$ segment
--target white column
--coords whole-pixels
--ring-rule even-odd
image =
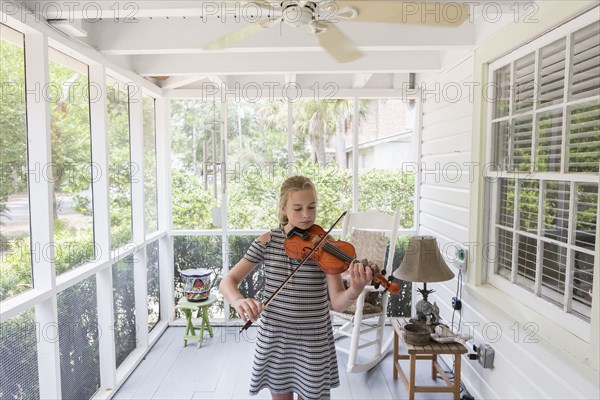
[[[44,95],[49,80],[48,37],[38,33],[31,33],[25,36],[27,137],[28,147],[28,179],[30,204],[32,260],[32,273],[34,289],[53,292],[51,297],[35,306],[35,316],[37,327],[42,331],[37,345],[40,399],[56,399],[61,397],[60,358],[58,335],[58,323],[54,249],[53,242],[53,180],[51,164],[51,134],[49,101]]]
[[[107,262],[107,267],[96,273],[98,323],[99,335],[99,362],[101,385],[102,389],[113,388],[116,384],[116,362],[114,334],[112,328],[114,324],[114,305],[111,254],[110,247],[111,241],[109,203],[109,186],[107,108],[106,73],[104,66],[100,65],[89,65],[90,97],[90,124],[91,128],[93,173],[92,178],[93,191],[94,239],[97,253],[95,259]]]
[[[228,208],[227,185],[227,150],[228,128],[227,124],[228,118],[228,104],[226,100],[221,102],[220,120],[221,144],[222,153],[221,166],[221,223],[222,255],[222,276],[229,270],[228,232]],[[225,316],[225,320],[229,321],[229,304],[225,300],[224,308]]]
[[[417,168],[415,174],[415,185],[414,208],[414,228],[417,234],[420,232],[420,197],[421,187],[423,180],[421,173],[422,165],[422,147],[423,125],[423,106],[424,100],[423,95],[420,90],[418,94],[415,98],[416,114],[415,118],[416,122],[415,127],[416,131],[417,149],[416,147],[417,155]]]
[[[293,110],[294,104],[292,101],[288,101],[287,113],[288,129],[287,136],[288,134],[288,144],[287,148],[288,152],[288,176],[294,176],[294,165],[295,156],[293,148],[294,135],[293,118]]]
[[[353,114],[353,118],[352,125],[353,129],[352,142],[353,153],[352,164],[352,212],[357,212],[359,207],[358,179],[359,171],[358,172],[359,164],[358,160],[359,158],[358,151],[359,145],[358,141],[359,117],[359,99],[356,95],[353,99],[353,107],[354,105]]]
[[[422,175],[422,162],[423,122],[423,105],[425,101],[425,97],[420,89],[416,98],[416,123],[417,145],[417,169],[415,179],[414,214],[415,215],[414,222],[415,226],[414,226],[417,236],[420,232],[420,214],[421,210],[420,203],[420,198],[421,186],[425,180]],[[411,315],[416,315],[416,304],[420,295],[417,291],[417,283],[411,283]]]
[[[172,194],[171,163],[170,153],[171,149],[170,130],[170,100],[164,97],[156,99],[156,135],[157,151],[156,155],[157,171],[157,214],[159,231],[166,231],[170,233],[172,229]],[[173,240],[170,234],[159,240],[159,269],[160,291],[160,314],[162,320],[171,321],[174,317],[174,273]]]
[[[129,82],[129,111],[131,151],[131,170],[132,210],[132,238],[136,249],[133,256],[134,284],[136,319],[136,331],[137,347],[143,349],[148,347],[148,316],[147,293],[147,262],[145,241],[144,172],[143,111],[142,95],[141,89],[136,83]]]

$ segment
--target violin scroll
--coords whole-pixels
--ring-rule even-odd
[[[385,290],[389,291],[393,295],[400,295],[400,287],[397,283],[393,282],[393,276],[391,275],[385,278],[386,271],[382,269],[381,273],[376,272],[377,266],[371,263],[366,260],[361,261],[364,265],[368,265],[373,272],[373,281],[376,282],[372,285],[377,289],[382,285]]]

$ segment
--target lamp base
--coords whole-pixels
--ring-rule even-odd
[[[440,319],[439,309],[436,303],[432,304],[426,300],[422,299],[417,303],[416,307],[417,319],[428,325],[436,325],[439,323]]]

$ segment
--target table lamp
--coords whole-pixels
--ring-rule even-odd
[[[416,290],[424,296],[416,305],[417,316],[416,320],[431,325],[437,324],[439,317],[439,310],[436,305],[428,302],[428,295],[435,291],[431,289],[427,289],[427,282],[440,282],[450,280],[455,276],[446,263],[441,254],[437,245],[436,238],[432,236],[414,236],[409,239],[408,246],[403,260],[399,267],[394,271],[393,276],[399,279],[412,282],[423,282],[423,287]]]

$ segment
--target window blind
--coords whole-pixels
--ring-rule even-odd
[[[542,45],[529,44],[526,52],[519,48],[519,56],[509,55],[495,62],[490,74],[496,91],[490,124],[492,168],[485,173],[490,177],[487,186],[494,186],[491,211],[495,213],[490,231],[497,242],[494,256],[489,259],[490,269],[494,274],[523,289],[523,296],[537,296],[557,306],[560,312],[567,312],[589,322],[591,313],[591,295],[597,226],[598,200],[598,182],[589,175],[598,175],[600,167],[600,23],[583,27],[579,26],[563,37],[541,41]]]
[[[568,239],[569,223],[570,182],[550,181],[544,182],[544,210],[543,237],[566,243]]]
[[[569,172],[589,172],[594,173],[599,171],[600,149],[600,100],[579,104],[568,107],[569,128],[568,149]]]
[[[562,158],[561,154],[562,148],[563,114],[561,107],[550,111],[542,112],[537,115],[536,131],[537,141],[537,152],[535,164],[535,170],[542,172],[560,172]]]
[[[600,24],[596,23],[588,26],[577,31],[572,35],[573,49],[571,72],[572,79],[569,89],[569,95],[571,100],[580,99],[597,96],[600,89],[600,65],[598,60],[600,56]]]
[[[507,279],[510,279],[512,270],[513,234],[505,229],[498,229],[498,235],[497,233],[498,240],[495,253],[491,257],[496,263],[496,268],[495,272]]]
[[[566,51],[566,37],[540,49],[540,65],[539,102],[541,106],[548,106],[562,102],[564,97],[564,90]]]

